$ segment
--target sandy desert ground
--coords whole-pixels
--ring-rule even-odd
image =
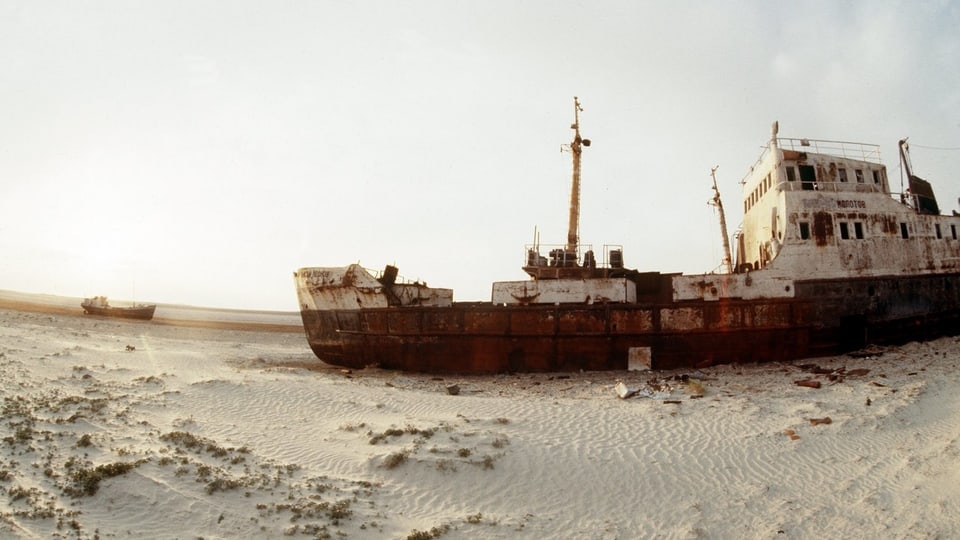
[[[443,378],[370,369],[350,372],[317,362],[301,333],[251,326],[209,328],[113,320],[7,304],[0,312],[0,381],[3,403],[0,449],[0,536],[16,538],[484,538],[960,538],[960,338],[874,350],[862,357],[842,356],[791,363],[723,366],[698,371],[537,374]],[[617,396],[619,382],[636,394],[626,400]]]

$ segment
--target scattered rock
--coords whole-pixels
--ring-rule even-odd
[[[457,384],[454,384],[446,386],[446,390],[449,395],[458,395],[460,392],[460,388]]]
[[[791,440],[796,440],[800,439],[800,436],[796,434],[795,430],[790,429],[786,429],[783,433],[788,436]]]
[[[823,418],[813,418],[809,419],[810,423],[814,426],[822,424],[831,424],[833,420],[829,417],[825,417]]]
[[[847,371],[846,374],[848,376],[862,376],[868,374],[870,371],[870,369],[862,368],[857,368],[859,369],[855,369]]]
[[[795,385],[806,387],[817,389],[821,388],[821,382],[817,380],[811,379],[807,379],[803,380],[799,380],[795,381]]]
[[[125,350],[129,352],[131,351],[135,351],[136,350],[135,346],[134,346],[127,344]]]

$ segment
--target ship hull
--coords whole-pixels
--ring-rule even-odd
[[[87,305],[83,305],[84,313],[92,315],[119,318],[141,320],[151,320],[155,314],[156,305],[151,305],[131,307],[103,307]]]
[[[382,368],[435,373],[479,373],[688,368],[717,364],[780,361],[836,354],[859,349],[868,344],[893,344],[957,334],[960,329],[960,274],[915,277],[870,278],[798,282],[794,298],[749,300],[731,299],[670,302],[506,306],[480,303],[457,303],[447,307],[396,306],[365,309],[301,310],[308,342],[318,358],[332,364],[356,369],[374,365]]]

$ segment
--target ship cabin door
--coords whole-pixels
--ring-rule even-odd
[[[868,334],[866,317],[862,315],[854,315],[842,317],[840,323],[840,344],[844,351],[852,351],[862,348],[868,344]]]
[[[814,166],[808,165],[799,165],[801,184],[803,190],[815,190],[816,175]]]

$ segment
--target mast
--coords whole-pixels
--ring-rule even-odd
[[[709,203],[718,208],[721,231],[723,239],[723,245],[724,253],[723,264],[728,274],[733,273],[732,266],[732,260],[727,228],[723,206],[716,179],[715,172],[719,166],[716,166],[711,169],[711,175],[713,182],[714,197]]]
[[[571,127],[575,132],[573,141],[567,146],[573,155],[573,167],[568,229],[568,235],[566,247],[566,253],[577,253],[579,242],[579,220],[581,161],[582,146],[590,146],[590,140],[581,138],[579,127],[579,113],[583,110],[579,103],[578,97],[574,96],[574,108],[575,120]]]
[[[909,180],[912,174],[912,165],[910,161],[908,152],[909,150],[909,146],[906,138],[899,140],[898,143],[899,155],[902,167],[901,170],[901,192],[900,196],[902,204],[906,202],[906,197],[903,178],[905,173],[909,184]]]

